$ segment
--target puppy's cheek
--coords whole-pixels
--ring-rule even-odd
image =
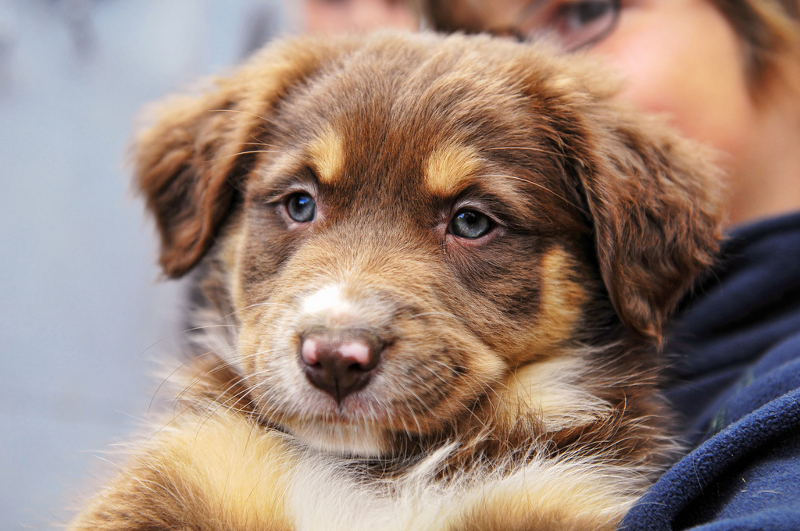
[[[574,336],[574,330],[582,316],[582,309],[590,297],[584,287],[588,282],[588,276],[584,270],[584,266],[574,257],[561,247],[554,247],[544,257],[542,261],[541,328],[549,333],[542,338],[546,344],[556,344]]]
[[[243,326],[239,336],[238,346],[239,356],[238,362],[243,374],[248,378],[257,372],[257,364],[258,362],[256,354],[259,350],[259,339],[251,327]]]
[[[400,418],[410,425],[410,430],[423,433],[440,432],[456,419],[462,419],[470,414],[471,408],[506,374],[507,366],[502,357],[479,341],[468,331],[460,328],[459,323],[436,320],[423,326],[416,322],[404,323],[414,330],[404,329],[405,340],[387,361],[380,385],[376,390],[390,401]]]
[[[590,299],[588,273],[578,260],[561,246],[555,246],[546,252],[542,257],[538,270],[540,276],[538,297],[539,303],[533,314],[517,316],[520,333],[511,340],[508,356],[512,367],[531,362],[559,357],[574,348],[574,341],[578,329],[583,323],[586,304]]]
[[[301,402],[298,390],[302,390],[305,381],[299,368],[297,357],[297,340],[293,336],[280,333],[286,325],[287,316],[281,317],[273,315],[274,312],[264,312],[261,319],[245,327],[240,337],[241,359],[254,399],[268,411],[273,411],[279,405],[285,408]],[[285,397],[276,405],[276,397]]]
[[[241,308],[243,304],[244,294],[242,283],[241,281],[242,259],[243,252],[247,244],[247,228],[240,216],[229,228],[226,232],[224,238],[220,238],[221,244],[218,258],[222,266],[224,271],[228,272],[226,282],[229,295],[232,304],[234,308]]]

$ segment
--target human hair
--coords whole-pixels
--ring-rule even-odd
[[[777,76],[797,86],[798,80],[789,79],[800,61],[800,2],[796,0],[710,0],[728,20],[745,45],[746,62],[751,86],[756,93]],[[449,32],[460,30],[467,32],[478,32],[484,30],[477,23],[472,27],[456,19],[454,9],[455,5],[469,4],[470,0],[415,0],[410,3],[415,7],[431,29],[438,31]],[[792,63],[796,63],[794,67],[788,68]]]
[[[728,20],[745,45],[746,61],[750,82],[754,89],[758,89],[776,76],[786,76],[789,70],[787,66],[791,63],[800,63],[800,3],[796,0],[710,0]]]

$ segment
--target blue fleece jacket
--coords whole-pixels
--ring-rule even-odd
[[[666,472],[627,516],[619,527],[625,530],[800,530],[800,213],[755,223],[733,231],[724,246],[722,264],[685,302],[670,333],[667,349],[678,354],[669,361],[671,382],[665,391],[684,420],[684,434],[692,451]]]

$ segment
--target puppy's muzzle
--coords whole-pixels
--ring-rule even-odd
[[[300,346],[300,358],[304,372],[311,384],[330,395],[339,403],[347,396],[365,387],[369,382],[372,372],[378,365],[384,345],[383,341],[369,331],[355,329],[349,330],[317,328],[303,335]]]

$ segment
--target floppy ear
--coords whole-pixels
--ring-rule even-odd
[[[587,57],[529,52],[516,58],[511,68],[533,104],[544,138],[549,139],[551,151],[564,155],[565,171],[570,181],[566,193],[580,199],[588,225],[592,231],[599,271],[616,312],[625,325],[640,336],[660,342],[666,318],[699,275],[711,266],[719,249],[725,197],[722,174],[711,162],[711,152],[679,136],[658,118],[648,117],[615,100],[621,86],[619,78]]]
[[[256,143],[267,133],[270,111],[290,88],[314,72],[325,59],[347,47],[346,41],[337,48],[317,40],[306,39],[286,42],[262,51],[228,78],[217,80],[212,90],[200,95],[167,98],[155,111],[155,123],[137,137],[134,150],[135,184],[146,199],[147,206],[154,215],[161,238],[160,262],[165,273],[172,278],[180,277],[195,265],[210,247],[222,224],[229,214],[242,183],[255,162]]]
[[[642,335],[660,341],[663,325],[668,315],[698,276],[711,265],[718,250],[724,198],[721,172],[708,162],[708,153],[691,143],[678,137],[656,120],[638,116],[628,110],[600,107],[595,116],[599,124],[590,128],[590,143],[597,147],[594,153],[581,153],[575,167],[592,220],[600,272],[616,311],[627,326]]]

